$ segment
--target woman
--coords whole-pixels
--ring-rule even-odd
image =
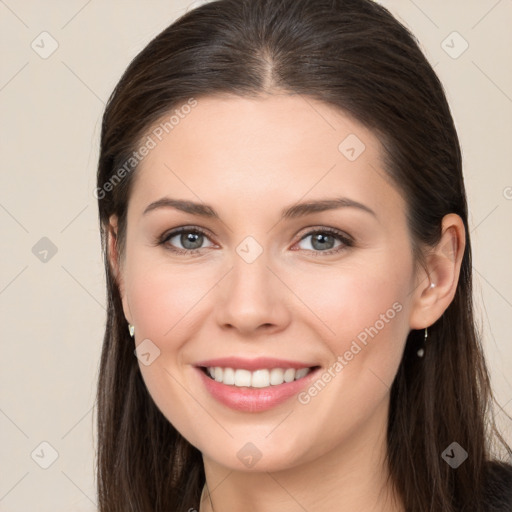
[[[509,457],[512,453],[488,416],[493,399],[486,365],[473,322],[471,252],[459,142],[441,84],[410,33],[382,7],[368,0],[218,0],[187,13],[156,37],[131,63],[109,100],[103,119],[97,189],[109,304],[98,388],[98,479],[100,511],[364,510],[387,511],[511,511],[512,466],[493,460],[491,441],[500,440]]]

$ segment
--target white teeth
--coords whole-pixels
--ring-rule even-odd
[[[235,371],[231,368],[225,368],[223,372],[222,381],[224,384],[233,385],[235,384]]]
[[[292,368],[283,369],[279,368],[267,369],[260,369],[253,372],[245,369],[239,369],[216,367],[208,367],[207,372],[213,379],[227,385],[233,385],[239,387],[250,387],[259,388],[268,387],[271,385],[278,385],[300,379],[310,373],[311,368],[303,368],[296,370]]]
[[[304,368],[296,371],[295,376],[295,378],[296,380],[304,377],[309,373],[310,369],[308,368]]]
[[[244,386],[251,386],[251,372],[247,370],[242,369],[239,369],[235,371],[235,373],[234,377],[235,377],[234,385],[239,387]],[[223,372],[223,369],[219,368],[216,368],[216,370],[221,370],[219,371]]]
[[[261,369],[253,372],[251,376],[250,381],[248,385],[259,388],[266,387],[270,385],[270,374],[269,370],[265,369]]]

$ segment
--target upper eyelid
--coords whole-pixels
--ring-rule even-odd
[[[213,235],[208,231],[202,228],[195,226],[182,226],[184,227],[179,227],[166,232],[161,236],[161,241],[165,241],[178,235],[185,232],[197,232],[204,235],[209,238]]]

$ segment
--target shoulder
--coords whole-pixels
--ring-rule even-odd
[[[488,512],[512,512],[512,465],[495,460],[487,462],[484,483],[484,503]]]

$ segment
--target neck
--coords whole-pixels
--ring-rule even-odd
[[[382,407],[362,428],[358,428],[340,444],[316,459],[279,471],[242,472],[225,467],[203,455],[205,467],[206,483],[201,499],[199,512],[228,512],[242,510],[249,512],[295,512],[299,509],[321,512],[336,510],[340,512],[351,512],[355,510],[370,510],[376,512],[405,512],[403,506],[398,498],[388,475],[386,460],[387,447],[386,442],[388,400]]]

